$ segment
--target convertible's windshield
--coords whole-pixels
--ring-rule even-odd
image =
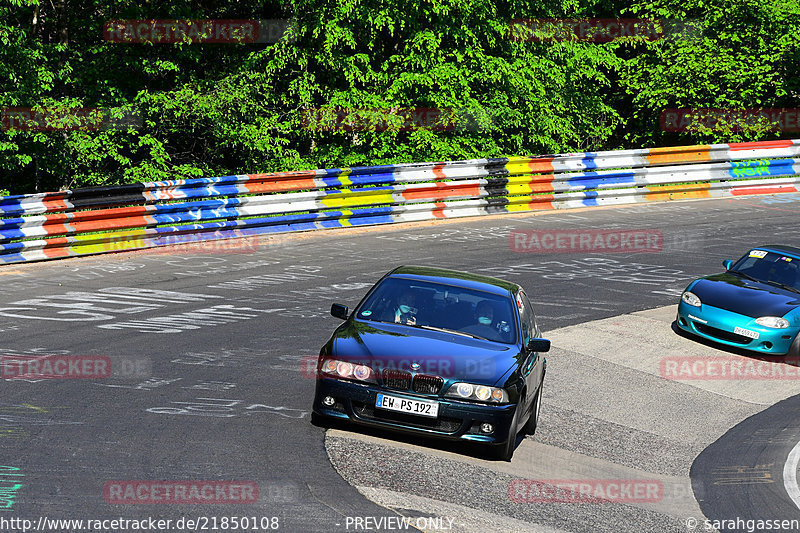
[[[739,273],[748,278],[797,292],[800,291],[800,260],[795,258],[764,250],[754,249],[734,264],[730,270],[735,273]]]
[[[442,284],[418,281],[401,278],[386,278],[372,293],[356,312],[357,318],[372,321],[403,324],[424,329],[448,330],[497,342],[512,343],[516,341],[516,321],[511,297]]]

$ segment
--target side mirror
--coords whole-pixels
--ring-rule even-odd
[[[529,351],[538,352],[547,352],[550,350],[551,344],[550,340],[542,338],[534,338],[529,340],[527,347]]]
[[[722,263],[726,270],[730,270],[731,266],[733,265],[733,261],[731,260],[724,260]]]
[[[332,316],[345,320],[348,318],[349,310],[347,306],[341,304],[333,303],[330,312]]]

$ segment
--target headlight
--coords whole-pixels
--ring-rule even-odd
[[[778,329],[783,329],[788,327],[789,323],[786,319],[778,317],[770,316],[766,316],[764,317],[760,317],[755,320],[756,323],[762,326]]]
[[[445,395],[447,397],[452,397],[462,399],[476,400],[493,403],[508,403],[508,395],[505,389],[494,387],[465,383],[454,383]]]
[[[471,396],[473,392],[473,385],[466,383],[458,383],[456,387],[456,391],[458,395],[464,398],[467,398]]]
[[[337,364],[336,370],[338,375],[346,378],[352,376],[353,366],[350,362],[339,361]]]
[[[481,386],[476,388],[475,395],[480,400],[485,401],[489,399],[491,395],[491,391],[489,387]]]
[[[353,374],[357,379],[361,380],[365,380],[369,378],[372,370],[368,367],[363,365],[358,365],[354,367]]]
[[[362,381],[367,381],[376,382],[372,369],[368,366],[356,364],[344,361],[340,361],[332,359],[326,359],[322,364],[320,368],[320,372],[336,378],[351,379]]]
[[[693,293],[689,291],[685,291],[682,295],[682,301],[691,306],[697,307],[701,307],[701,300]]]

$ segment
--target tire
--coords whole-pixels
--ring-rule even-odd
[[[800,333],[798,333],[791,345],[786,355],[787,357],[794,358],[800,358]]]
[[[518,411],[515,411],[510,427],[509,435],[507,441],[502,444],[494,446],[494,457],[500,460],[510,462],[516,447],[516,444],[518,431],[514,430],[517,424],[518,416]]]
[[[312,411],[311,414],[311,421],[312,425],[319,427],[326,428],[332,427],[333,422],[330,418],[316,413]]]
[[[543,385],[543,381],[540,385],[533,403],[531,407],[531,411],[527,422],[523,429],[523,432],[528,435],[533,435],[537,429],[541,406],[541,401]]]

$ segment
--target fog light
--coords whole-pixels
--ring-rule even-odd
[[[324,406],[330,407],[334,405],[335,403],[335,399],[331,396],[327,396],[323,398],[322,402]]]
[[[480,428],[483,433],[489,434],[493,433],[494,429],[493,425],[490,423],[482,423],[480,427]]]

